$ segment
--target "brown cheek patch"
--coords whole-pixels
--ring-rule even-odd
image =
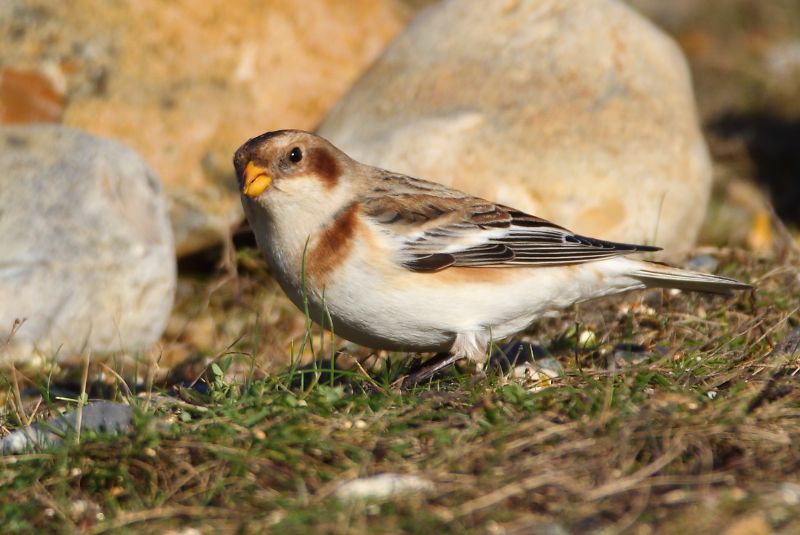
[[[341,174],[341,169],[339,164],[335,157],[327,150],[323,148],[315,148],[310,151],[309,158],[309,167],[312,172],[317,174],[329,188],[336,185]]]
[[[358,204],[354,203],[341,212],[332,224],[325,228],[308,250],[306,258],[306,272],[309,278],[319,284],[325,281],[328,275],[342,264],[353,249],[355,236],[358,224]]]

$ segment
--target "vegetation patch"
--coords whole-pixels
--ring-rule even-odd
[[[585,305],[537,323],[524,337],[537,345],[537,357],[557,361],[564,373],[535,382],[521,382],[491,367],[484,376],[456,369],[410,391],[400,392],[404,355],[373,356],[345,349],[330,366],[330,348],[341,344],[310,329],[304,338],[312,353],[298,342],[289,353],[298,363],[268,361],[281,346],[253,341],[264,325],[242,321],[245,330],[229,348],[197,358],[184,377],[138,371],[128,384],[120,381],[130,369],[110,374],[113,364],[91,365],[87,389],[132,404],[135,414],[132,432],[114,435],[84,433],[77,443],[72,436],[50,449],[0,457],[0,521],[6,533],[53,532],[141,532],[192,526],[204,532],[364,533],[515,533],[599,530],[671,533],[717,530],[738,523],[789,532],[800,529],[800,394],[794,377],[800,369],[800,281],[795,260],[779,266],[731,252],[719,256],[724,273],[755,282],[758,291],[724,298],[661,291]],[[18,381],[6,384],[3,422],[7,431],[19,428],[35,412],[38,417],[78,403],[57,398],[55,385],[69,384],[69,372],[18,370]],[[269,285],[266,274],[255,271],[238,278],[195,281],[199,287],[216,287],[204,310],[222,314],[242,287]],[[413,477],[425,485],[370,497],[348,498],[339,490],[351,481],[382,474]],[[236,307],[245,311],[260,297],[256,294]],[[191,309],[196,291],[178,307]]]

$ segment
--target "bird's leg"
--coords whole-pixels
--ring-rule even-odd
[[[401,384],[401,389],[408,389],[429,378],[436,373],[460,360],[465,358],[470,362],[480,367],[486,360],[486,351],[489,337],[480,333],[469,332],[457,334],[456,338],[450,351],[446,353],[439,353],[427,361],[415,365]]]
[[[449,352],[442,352],[423,362],[418,362],[410,369],[408,374],[404,379],[401,385],[401,390],[406,390],[413,387],[431,377],[436,373],[458,361],[465,357],[462,355]]]

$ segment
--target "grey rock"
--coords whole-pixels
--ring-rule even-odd
[[[44,422],[36,423],[14,432],[0,439],[0,453],[6,455],[47,447],[59,444],[66,435],[77,431],[77,421],[78,411],[74,410],[64,414],[56,416]],[[82,408],[81,425],[81,432],[89,431],[113,433],[123,432],[130,427],[133,416],[133,409],[127,404],[104,401],[88,403]]]
[[[157,176],[135,152],[116,142],[95,137],[55,124],[0,127],[0,358],[25,359],[34,348],[46,357],[66,357],[84,350],[98,351],[139,350],[154,344],[163,331],[173,303],[176,281],[176,263],[166,202]],[[23,324],[14,327],[18,318]],[[12,343],[4,347],[7,337]]]
[[[676,254],[690,248],[697,236],[710,192],[711,168],[707,147],[700,132],[689,71],[684,57],[673,41],[633,9],[618,0],[578,2],[571,0],[447,0],[431,5],[416,18],[328,115],[317,131],[359,161],[433,180],[543,216],[580,233],[613,240],[657,244]]]

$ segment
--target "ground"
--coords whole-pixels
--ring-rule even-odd
[[[142,369],[140,382],[124,384],[92,366],[93,394],[129,400],[137,408],[133,433],[119,436],[85,436],[47,451],[0,458],[0,514],[6,533],[43,531],[99,533],[106,531],[166,531],[195,527],[202,532],[260,532],[269,525],[277,532],[384,533],[564,533],[589,530],[676,533],[729,529],[732,534],[800,531],[800,392],[793,377],[800,369],[800,280],[795,259],[781,264],[738,251],[716,252],[719,272],[753,281],[759,290],[723,298],[658,291],[587,305],[538,323],[525,337],[537,342],[539,362],[557,361],[564,374],[518,381],[490,369],[485,377],[458,370],[406,393],[397,389],[404,355],[362,359],[371,372],[361,371],[349,354],[338,357],[341,365],[330,375],[330,344],[310,328],[318,365],[263,367],[265,349],[245,315],[285,326],[266,316],[248,312],[262,306],[273,285],[265,272],[247,272],[236,280],[225,277],[193,282],[201,288],[216,288],[205,306],[245,327],[250,336],[230,337],[230,348],[183,368],[184,380],[196,369],[202,389]],[[425,488],[374,500],[344,498],[338,487],[351,479],[385,473],[417,475]],[[6,426],[17,427],[31,414],[35,396],[19,405],[11,395],[6,402]],[[41,414],[63,403],[53,398],[37,407]],[[309,352],[298,345],[285,353],[300,357]],[[28,378],[46,393],[46,378]]]
[[[701,241],[710,245],[694,252],[692,264],[751,282],[757,289],[722,298],[658,290],[584,305],[538,322],[520,339],[535,343],[537,362],[552,373],[514,379],[492,367],[480,376],[460,368],[406,393],[397,389],[408,355],[375,355],[331,337],[310,324],[282,295],[245,235],[236,238],[237,248],[210,251],[182,261],[176,310],[160,346],[149,354],[96,357],[87,369],[83,363],[29,366],[3,372],[0,436],[59,409],[78,405],[85,368],[88,396],[130,402],[136,410],[132,432],[115,436],[85,435],[44,451],[0,457],[0,522],[4,533],[81,532],[263,533],[542,533],[599,532],[662,533],[717,532],[734,535],[800,532],[800,393],[795,378],[800,369],[800,257],[797,251],[800,60],[793,56],[800,14],[790,1],[763,2],[740,0],[714,4],[684,0],[657,21],[676,37],[691,61],[705,129],[715,161],[715,195]],[[367,500],[347,495],[348,481],[385,473],[412,476],[403,492]]]

